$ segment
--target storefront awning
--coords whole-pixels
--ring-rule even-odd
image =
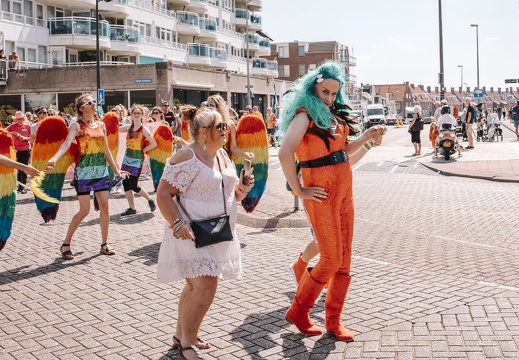
[[[214,88],[214,84],[206,83],[201,83],[186,81],[180,81],[176,80],[172,82],[174,86],[185,88],[202,89],[210,89]]]

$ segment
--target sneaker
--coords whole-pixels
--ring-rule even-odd
[[[154,201],[155,200],[149,200],[148,203],[149,203],[150,211],[153,212],[156,210],[156,205]]]
[[[133,215],[137,214],[137,210],[136,209],[128,208],[127,210],[120,214],[122,215],[119,216],[126,216]]]

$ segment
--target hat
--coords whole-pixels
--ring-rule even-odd
[[[17,111],[14,116],[11,117],[15,120],[16,120],[20,119],[25,117],[26,116],[22,113],[24,112],[18,111]]]
[[[447,105],[448,104],[447,100],[443,99],[442,101],[441,99],[441,104],[443,105]]]

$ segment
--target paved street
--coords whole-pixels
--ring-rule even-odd
[[[353,279],[343,313],[344,323],[356,334],[355,343],[334,342],[328,335],[306,338],[284,320],[284,314],[294,294],[295,288],[288,268],[311,238],[303,210],[293,211],[293,198],[284,188],[284,180],[273,148],[267,193],[252,216],[241,214],[238,229],[243,251],[244,275],[243,280],[220,283],[216,299],[202,325],[200,336],[213,345],[202,353],[209,359],[488,359],[519,358],[519,247],[517,231],[519,225],[519,184],[458,177],[446,177],[419,164],[429,159],[409,159],[412,149],[406,130],[390,128],[384,148],[374,149],[356,167],[354,173],[356,223],[352,269]],[[0,359],[177,359],[180,355],[170,347],[176,319],[176,306],[182,284],[167,285],[155,283],[156,260],[163,231],[163,219],[159,212],[149,213],[144,199],[137,197],[138,215],[122,219],[117,215],[126,209],[127,203],[122,195],[112,196],[110,202],[112,217],[110,236],[116,256],[98,256],[100,232],[97,215],[93,210],[76,234],[72,247],[77,258],[68,262],[62,261],[58,250],[70,219],[78,207],[73,189],[66,185],[57,222],[44,225],[29,194],[19,196],[12,236],[0,256]],[[460,162],[493,161],[492,152],[502,160],[517,159],[518,142],[508,138],[498,144],[476,144],[476,149],[465,153]],[[324,293],[310,315],[318,325],[324,326]],[[153,187],[149,180],[141,182],[148,191]]]

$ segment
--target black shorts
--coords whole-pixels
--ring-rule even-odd
[[[274,128],[272,129],[267,129],[267,134],[269,135],[273,135],[274,137],[276,129]]]
[[[412,143],[421,143],[420,132],[421,131],[412,131],[411,133],[411,137]]]

